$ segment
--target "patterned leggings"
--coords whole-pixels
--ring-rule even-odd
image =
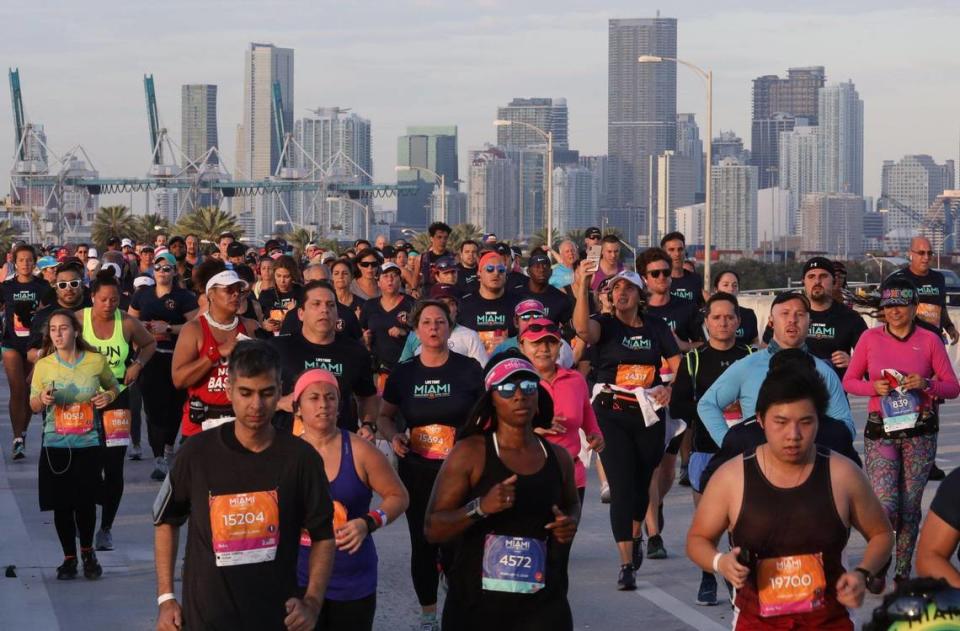
[[[908,438],[892,439],[865,439],[866,471],[873,489],[879,498],[896,533],[896,556],[895,575],[900,576],[909,576],[912,557],[918,535],[921,518],[921,504],[923,491],[936,454],[936,434]]]

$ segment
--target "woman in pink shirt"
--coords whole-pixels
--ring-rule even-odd
[[[586,469],[579,457],[581,450],[580,429],[584,430],[589,448],[599,453],[605,444],[590,401],[590,393],[584,377],[577,370],[561,368],[557,363],[561,341],[559,325],[546,318],[538,318],[531,321],[518,338],[520,349],[535,367],[541,379],[541,384],[551,395],[554,405],[553,426],[549,429],[535,429],[536,432],[546,437],[548,441],[566,449],[574,459],[576,484],[582,505],[586,484]]]
[[[896,554],[895,581],[899,583],[909,577],[912,557],[920,525],[922,493],[936,455],[936,437],[939,427],[937,399],[952,399],[960,395],[960,386],[942,341],[937,335],[915,324],[918,296],[916,288],[908,279],[891,279],[882,284],[880,305],[885,323],[869,330],[860,337],[843,380],[844,389],[851,394],[870,397],[864,436],[866,473],[896,532]],[[886,569],[867,582],[872,593],[882,593]]]

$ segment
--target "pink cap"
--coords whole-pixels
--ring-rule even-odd
[[[524,314],[532,312],[536,312],[541,314],[545,313],[545,307],[540,301],[533,299],[526,299],[517,304],[514,310],[514,315],[519,317]]]
[[[529,321],[523,331],[519,334],[519,339],[524,340],[536,341],[548,337],[552,337],[557,340],[561,340],[560,331],[560,327],[553,321],[547,318],[540,317]]]
[[[514,357],[510,357],[499,362],[489,371],[485,379],[485,387],[487,391],[508,379],[518,373],[528,373],[535,379],[539,380],[539,376],[534,366],[527,360]]]
[[[327,383],[333,386],[339,390],[339,384],[335,376],[329,371],[322,369],[312,369],[301,374],[296,383],[293,391],[294,401],[298,401],[300,397],[308,386],[318,383]]]

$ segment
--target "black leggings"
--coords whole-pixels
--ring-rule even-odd
[[[438,564],[440,560],[441,550],[440,545],[428,543],[424,535],[424,524],[427,505],[439,467],[420,463],[415,461],[416,456],[409,455],[399,459],[399,475],[408,491],[410,500],[406,515],[411,544],[410,567],[414,588],[421,606],[431,606],[436,604],[439,578]]]
[[[664,454],[665,440],[665,425],[661,412],[661,420],[650,427],[646,426],[639,412],[633,413],[614,411],[595,405],[596,416],[604,436],[605,447],[601,457],[611,494],[610,520],[615,542],[627,542],[633,539],[633,521],[644,521],[649,501],[649,487],[653,474]]]
[[[173,388],[171,372],[172,354],[157,352],[145,366],[140,376],[141,393],[147,418],[148,439],[155,458],[163,457],[165,445],[171,447],[175,444],[181,422],[186,395],[186,391]]]
[[[123,471],[127,446],[118,446],[103,448],[103,480],[101,488],[100,504],[102,508],[100,529],[105,530],[110,530],[119,507],[122,498],[124,487],[124,480]]]
[[[376,592],[367,597],[349,601],[338,601],[325,599],[315,629],[319,631],[372,631],[376,607]]]
[[[77,557],[77,547],[76,540],[79,532],[80,547],[90,549],[93,544],[94,533],[96,521],[96,505],[92,503],[76,507],[54,509],[54,523],[65,557]]]
[[[131,443],[138,446],[141,444],[141,424],[142,420],[141,416],[142,400],[141,392],[139,383],[133,383],[126,388],[129,393],[131,420]]]

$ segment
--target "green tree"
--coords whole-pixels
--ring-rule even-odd
[[[14,241],[16,240],[17,232],[8,220],[0,220],[0,251],[5,252],[10,250]]]
[[[316,243],[317,237],[317,233],[298,226],[297,228],[284,235],[287,242],[292,245],[295,251],[295,257],[298,258],[302,256],[307,245],[312,242]]]
[[[171,226],[169,220],[156,213],[150,213],[135,218],[135,229],[136,241],[144,243],[153,243],[157,234],[161,231],[169,235],[171,231]],[[160,230],[155,229],[160,225]]]
[[[191,213],[183,214],[174,229],[177,234],[196,234],[200,239],[215,242],[220,234],[224,232],[231,232],[238,238],[242,236],[243,230],[234,215],[214,207],[202,207]]]
[[[547,241],[547,230],[545,227],[533,233],[529,240],[529,248],[531,250],[545,244]],[[561,233],[557,230],[552,230],[552,243],[555,250],[562,238]]]
[[[102,251],[106,246],[106,242],[112,237],[122,238],[135,236],[137,224],[136,219],[125,205],[102,207],[97,212],[92,226],[91,237],[96,247]]]
[[[577,245],[578,250],[583,248],[585,244],[585,229],[570,229],[563,238],[572,241]]]
[[[474,225],[469,223],[453,225],[452,230],[448,242],[448,249],[454,252],[458,252],[462,243],[467,240],[479,241],[482,235],[480,229]]]

